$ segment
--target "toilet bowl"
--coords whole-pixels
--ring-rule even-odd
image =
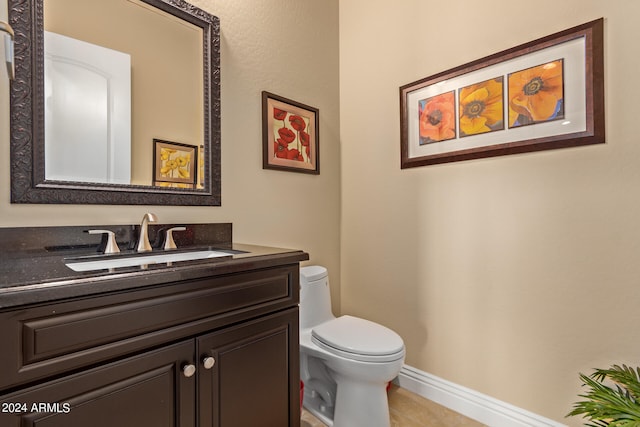
[[[327,269],[318,265],[300,268],[300,359],[301,379],[304,384],[303,406],[325,424],[335,427],[390,427],[386,384],[397,376],[404,362],[405,350],[402,338],[392,330],[371,321],[347,315],[335,318],[331,310],[328,274]]]

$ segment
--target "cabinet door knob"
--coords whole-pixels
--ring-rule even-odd
[[[184,376],[187,377],[191,377],[195,374],[196,370],[196,366],[195,366],[192,364],[187,364],[182,368]]]
[[[210,357],[205,357],[202,362],[205,369],[211,369],[215,364],[215,359],[216,358],[208,356]]]

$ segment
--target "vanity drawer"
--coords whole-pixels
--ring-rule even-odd
[[[51,375],[103,362],[110,359],[222,327],[277,310],[297,305],[299,297],[299,281],[298,264],[281,267],[160,285],[153,288],[40,306],[0,314],[0,338],[4,344],[0,350],[0,389],[42,378]]]

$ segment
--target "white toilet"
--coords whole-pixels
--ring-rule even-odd
[[[388,382],[397,376],[404,362],[405,350],[402,338],[392,330],[370,321],[350,316],[335,317],[332,313],[327,269],[320,266],[309,266],[300,268],[300,359],[301,379],[304,384],[304,407],[328,426],[339,427],[390,427],[390,422],[386,389]]]

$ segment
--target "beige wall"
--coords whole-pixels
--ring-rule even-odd
[[[4,70],[0,68],[0,227],[43,225],[125,224],[138,222],[146,211],[156,212],[161,222],[233,222],[235,241],[303,249],[309,252],[314,262],[322,263],[339,272],[339,212],[340,193],[338,59],[338,1],[332,0],[319,2],[309,0],[297,1],[293,7],[289,1],[275,0],[256,2],[252,0],[201,0],[193,3],[219,17],[221,21],[222,170],[222,207],[27,205],[10,205],[9,170],[8,86]],[[321,172],[319,176],[262,170],[261,95],[263,89],[320,109],[320,148]],[[7,0],[0,0],[0,17],[6,18]]]
[[[193,3],[219,16],[222,24],[223,207],[62,206],[9,204],[8,91],[5,77],[0,77],[0,226],[124,223],[137,222],[145,211],[155,211],[163,222],[232,221],[237,241],[302,248],[310,252],[313,261],[330,267],[336,302],[341,296],[342,312],[368,317],[396,329],[406,339],[409,365],[556,420],[578,426],[578,420],[563,420],[579,390],[578,372],[615,363],[637,364],[640,348],[632,327],[640,321],[638,282],[640,245],[640,146],[635,128],[640,86],[634,83],[640,60],[636,53],[640,4],[632,0],[609,2],[592,0],[540,1],[526,11],[505,0],[486,1],[482,8],[473,8],[465,1],[438,2],[413,0],[391,3],[381,0],[297,1],[201,0]],[[607,144],[403,170],[399,168],[398,86],[513,46],[600,17],[605,17]],[[260,93],[263,89],[320,108],[321,176],[261,170]],[[338,65],[338,7],[340,14],[340,52]],[[6,0],[0,0],[0,18],[6,9]]]
[[[638,52],[640,5],[637,1],[543,0],[530,4],[501,0],[482,2],[482,6],[461,0],[444,2],[426,1],[340,0],[340,91],[342,159],[342,311],[376,320],[397,330],[407,340],[407,364],[565,424],[580,425],[579,419],[563,419],[580,391],[578,372],[617,363],[639,364],[640,348],[635,326],[640,322],[640,225],[640,148],[637,129],[640,88],[635,82],[640,63]],[[400,170],[398,86],[514,46],[603,16],[605,20],[607,144]]]

